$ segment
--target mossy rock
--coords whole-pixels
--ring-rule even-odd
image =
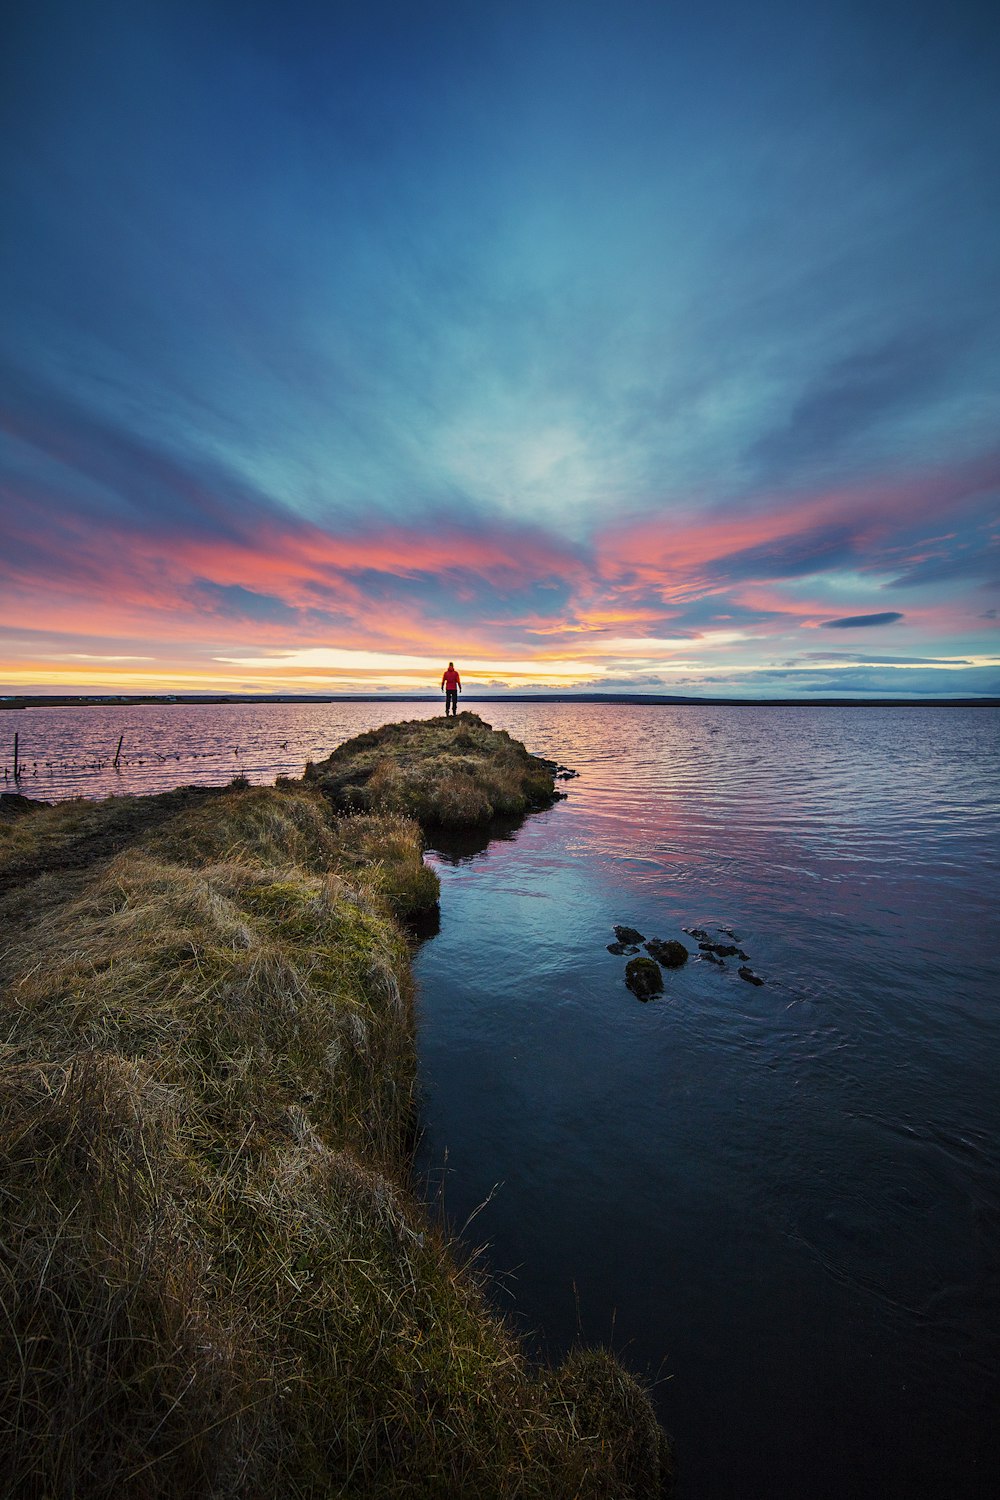
[[[653,959],[666,968],[679,968],[687,962],[689,955],[688,951],[684,944],[676,940],[661,940],[653,938],[646,942],[644,946]]]
[[[645,957],[637,957],[630,960],[625,969],[625,981],[628,988],[640,999],[645,1001],[663,992],[663,980],[659,966],[653,959]]]

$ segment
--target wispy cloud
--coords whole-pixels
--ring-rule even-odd
[[[786,419],[757,439],[751,453],[770,479],[828,459],[886,424],[887,418],[913,409],[927,394],[945,385],[969,338],[961,329],[927,327],[900,333],[881,343],[863,345],[812,374],[805,390],[798,395]]]
[[[821,628],[842,629],[865,628],[883,626],[896,623],[904,618],[903,614],[897,611],[886,611],[879,613],[844,617],[820,622]]]

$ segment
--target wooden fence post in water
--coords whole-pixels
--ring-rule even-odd
[[[117,770],[119,766],[119,760],[121,752],[123,739],[123,733],[119,739],[115,757],[114,756],[113,767]]]
[[[19,737],[18,732],[15,732],[14,739],[14,777],[15,783],[19,778]]]

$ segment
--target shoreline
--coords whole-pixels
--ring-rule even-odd
[[[559,703],[621,706],[788,707],[884,707],[1000,708],[1000,696],[918,698],[828,696],[764,698],[754,697],[706,697],[636,694],[540,694],[476,695],[463,693],[462,704]],[[384,694],[352,695],[250,695],[228,694],[198,695],[108,695],[10,695],[0,698],[0,710],[25,710],[33,708],[73,707],[206,706],[267,704],[300,705],[363,703],[419,704],[441,702],[441,695],[403,696]]]
[[[387,725],[342,745],[300,777],[256,787],[237,777],[230,785],[15,809],[0,829],[0,878],[10,919],[0,960],[10,1041],[0,1051],[0,1286],[12,1334],[1,1382],[16,1402],[8,1459],[28,1492],[180,1496],[193,1493],[444,1494],[652,1499],[672,1492],[674,1459],[645,1392],[608,1351],[578,1349],[557,1367],[535,1366],[468,1266],[468,1252],[434,1221],[411,1182],[417,1087],[412,951],[403,928],[438,909],[439,880],[422,859],[423,829],[477,829],[554,804],[557,767],[471,714]]]

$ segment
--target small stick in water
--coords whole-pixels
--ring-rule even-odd
[[[14,779],[16,782],[19,778],[19,737],[18,732],[15,732],[14,739]]]
[[[121,753],[124,735],[122,734],[119,739],[115,757],[114,756],[113,767],[117,770],[119,767],[119,760]]]

